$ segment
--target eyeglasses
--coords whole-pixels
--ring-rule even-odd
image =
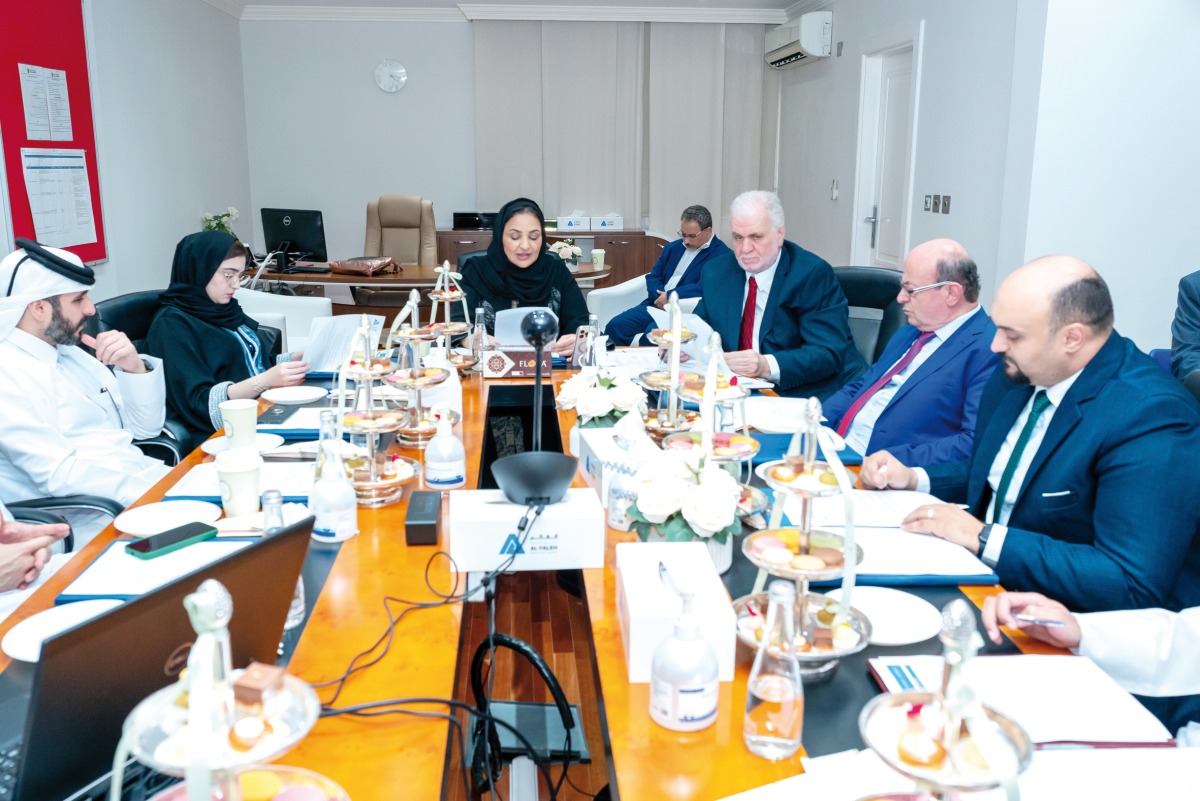
[[[240,281],[244,274],[244,271],[230,270],[222,270],[217,273],[226,283],[233,285],[237,285]]]
[[[959,284],[955,281],[942,281],[936,283],[910,289],[902,285],[901,291],[909,295],[910,297],[922,292],[951,284]]]
[[[699,233],[693,234],[686,234],[680,230],[676,232],[678,236],[686,241],[692,241],[698,239],[703,233],[706,229],[702,229]]]

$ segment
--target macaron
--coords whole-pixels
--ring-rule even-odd
[[[819,571],[827,569],[826,561],[814,555],[809,554],[807,555],[799,555],[792,557],[789,561],[789,565],[792,569],[800,571]]]
[[[756,555],[761,556],[764,550],[770,548],[786,548],[786,544],[781,540],[773,536],[766,535],[762,535],[754,538],[752,542],[752,548]]]
[[[272,801],[283,788],[282,779],[275,773],[268,770],[253,770],[240,774],[238,778],[243,801]]]
[[[832,567],[840,566],[844,564],[844,557],[841,551],[830,547],[819,547],[811,549],[810,555],[819,558],[824,561],[827,566]]]
[[[764,549],[760,554],[760,558],[764,561],[776,565],[786,565],[792,560],[793,554],[789,549],[782,547],[769,547]]]

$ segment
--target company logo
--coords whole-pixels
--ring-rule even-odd
[[[179,674],[181,670],[187,666],[187,662],[193,642],[186,642],[177,647],[166,659],[163,670],[165,675],[169,677],[173,677]]]
[[[282,224],[285,226],[290,226],[292,219],[289,215],[285,215],[282,220]]]
[[[523,548],[516,534],[509,534],[502,546],[500,550],[500,555],[520,555],[525,553]]]

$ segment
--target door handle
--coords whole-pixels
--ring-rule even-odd
[[[875,249],[876,245],[876,239],[878,219],[878,205],[874,205],[873,208],[872,215],[864,218],[862,222],[871,223],[871,240],[870,245],[871,249]]]

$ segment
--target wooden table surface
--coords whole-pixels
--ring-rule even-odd
[[[288,273],[264,272],[259,281],[282,281],[287,283],[340,284],[382,289],[395,288],[428,288],[434,285],[438,276],[435,270],[438,265],[423,265],[407,264],[401,266],[401,271],[393,273],[381,273],[371,276],[302,272]],[[577,281],[593,281],[603,279],[611,273],[611,263],[599,270],[594,269],[591,262],[581,262],[577,271],[573,273]]]
[[[734,681],[721,686],[717,724],[700,732],[685,734],[668,731],[652,723],[648,715],[648,684],[628,684],[616,606],[615,544],[635,538],[635,534],[608,529],[605,568],[584,571],[587,607],[590,617],[611,762],[621,798],[634,801],[645,799],[716,799],[801,772],[799,757],[774,763],[752,756],[742,743],[742,718],[750,659],[741,648]],[[352,657],[376,642],[387,624],[384,595],[421,603],[438,599],[425,578],[440,592],[450,592],[456,584],[445,559],[428,560],[437,549],[431,546],[406,546],[404,538],[405,501],[378,509],[359,510],[360,534],[343,544],[289,665],[289,672],[313,684],[334,679],[344,671]],[[321,719],[307,738],[279,762],[311,768],[339,782],[356,801],[404,798],[435,799],[443,792],[448,724],[439,720],[401,716],[358,718],[345,715]],[[411,612],[398,627],[396,638],[384,660],[350,678],[336,704],[342,706],[399,697],[452,698],[462,610],[458,604]],[[14,624],[52,605],[55,598],[118,533],[110,525],[0,625],[0,639]],[[463,421],[457,429],[466,449],[468,487],[474,486],[481,449],[487,386],[477,375],[463,379]],[[197,450],[160,482],[136,505],[157,501],[190,467],[211,458]],[[1027,653],[1063,653],[1010,630],[1007,634]],[[977,604],[998,588],[969,587],[962,590]],[[564,439],[574,420],[574,412],[559,412]],[[326,688],[317,692],[326,702],[332,693]],[[0,652],[0,669],[11,660]],[[592,750],[602,750],[604,743],[590,743]]]

